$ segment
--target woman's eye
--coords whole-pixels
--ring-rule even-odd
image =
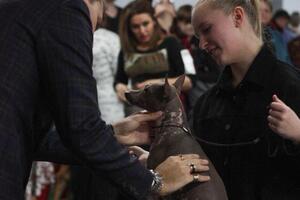
[[[142,24],[144,27],[148,26],[149,22],[147,22],[149,21],[145,22]]]

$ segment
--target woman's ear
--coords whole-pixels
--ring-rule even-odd
[[[240,27],[242,24],[244,20],[245,14],[244,8],[240,6],[236,6],[238,7],[235,7],[232,13],[233,20],[235,27]]]

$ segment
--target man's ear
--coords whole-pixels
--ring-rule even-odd
[[[185,79],[185,75],[184,74],[180,76],[179,75],[179,79],[178,77],[177,79],[173,85],[174,85],[176,89],[178,94],[182,93],[181,92],[182,87]]]

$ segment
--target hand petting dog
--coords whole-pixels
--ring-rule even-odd
[[[120,143],[126,145],[130,146],[135,145],[139,145],[150,144],[150,133],[151,129],[150,126],[151,122],[157,120],[162,116],[162,112],[158,111],[159,112],[148,113],[144,112],[144,113],[140,112],[136,114],[131,115],[116,123],[112,125],[114,130],[115,136]]]

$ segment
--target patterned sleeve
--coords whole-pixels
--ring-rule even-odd
[[[140,164],[136,159],[129,155],[127,149],[118,143],[113,135],[112,128],[101,119],[97,101],[97,94],[96,83],[92,73],[92,53],[93,35],[88,11],[85,5],[78,6],[80,1],[67,1],[49,17],[39,35],[37,42],[38,61],[40,62],[40,79],[49,101],[51,113],[54,118],[56,127],[63,144],[66,147],[97,174],[105,176],[137,199],[143,199],[148,193],[153,179],[151,173]]]

